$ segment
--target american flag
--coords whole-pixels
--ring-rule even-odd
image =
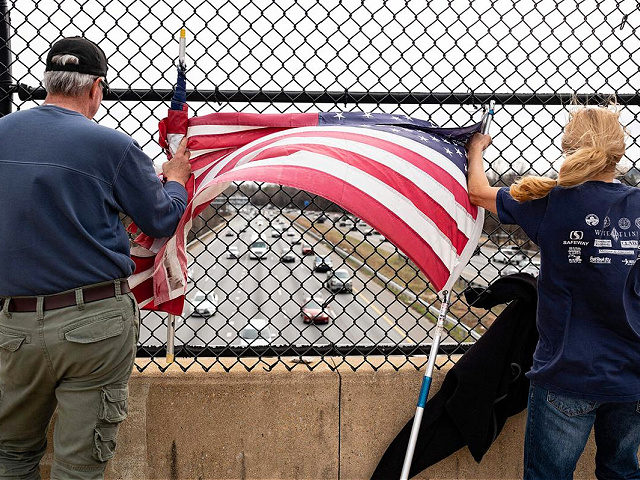
[[[429,122],[404,115],[352,112],[288,114],[216,113],[188,119],[187,107],[171,109],[160,125],[160,143],[173,151],[184,135],[188,137],[193,175],[188,185],[189,203],[173,237],[158,240],[140,234],[131,252],[137,269],[129,281],[141,307],[181,315],[187,283],[186,237],[194,218],[233,182],[250,181],[274,183],[297,188],[326,198],[370,224],[409,257],[427,277],[436,290],[450,290],[473,253],[482,229],[484,213],[470,203],[466,183],[467,158],[464,144],[471,135],[480,130],[480,124],[462,128],[438,128]]]

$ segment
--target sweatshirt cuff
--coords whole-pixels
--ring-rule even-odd
[[[173,181],[169,181],[165,183],[164,188],[165,190],[172,199],[180,199],[185,206],[187,204],[188,196],[187,191],[184,186],[177,182]]]

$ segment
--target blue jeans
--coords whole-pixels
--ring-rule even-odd
[[[572,479],[577,462],[583,451],[593,426],[597,448],[596,459],[596,477],[600,480],[627,479],[640,479],[640,472],[637,456],[640,445],[640,402],[636,401],[623,403],[605,403],[574,398],[533,385],[530,389],[524,453],[524,480],[559,480]]]

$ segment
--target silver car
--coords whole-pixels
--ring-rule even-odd
[[[199,291],[193,296],[192,302],[194,306],[194,310],[191,316],[197,316],[206,317],[215,315],[217,311],[218,299],[218,294],[211,292],[206,294],[203,292]]]
[[[339,269],[334,271],[332,275],[327,282],[327,286],[330,291],[335,292],[340,292],[345,291],[352,292],[353,290],[351,276],[347,270],[343,269]]]

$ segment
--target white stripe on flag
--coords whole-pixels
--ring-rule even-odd
[[[254,126],[232,125],[196,125],[188,127],[187,134],[188,137],[202,135],[211,135],[224,134],[252,130],[260,130],[258,129],[269,128],[264,126]]]

